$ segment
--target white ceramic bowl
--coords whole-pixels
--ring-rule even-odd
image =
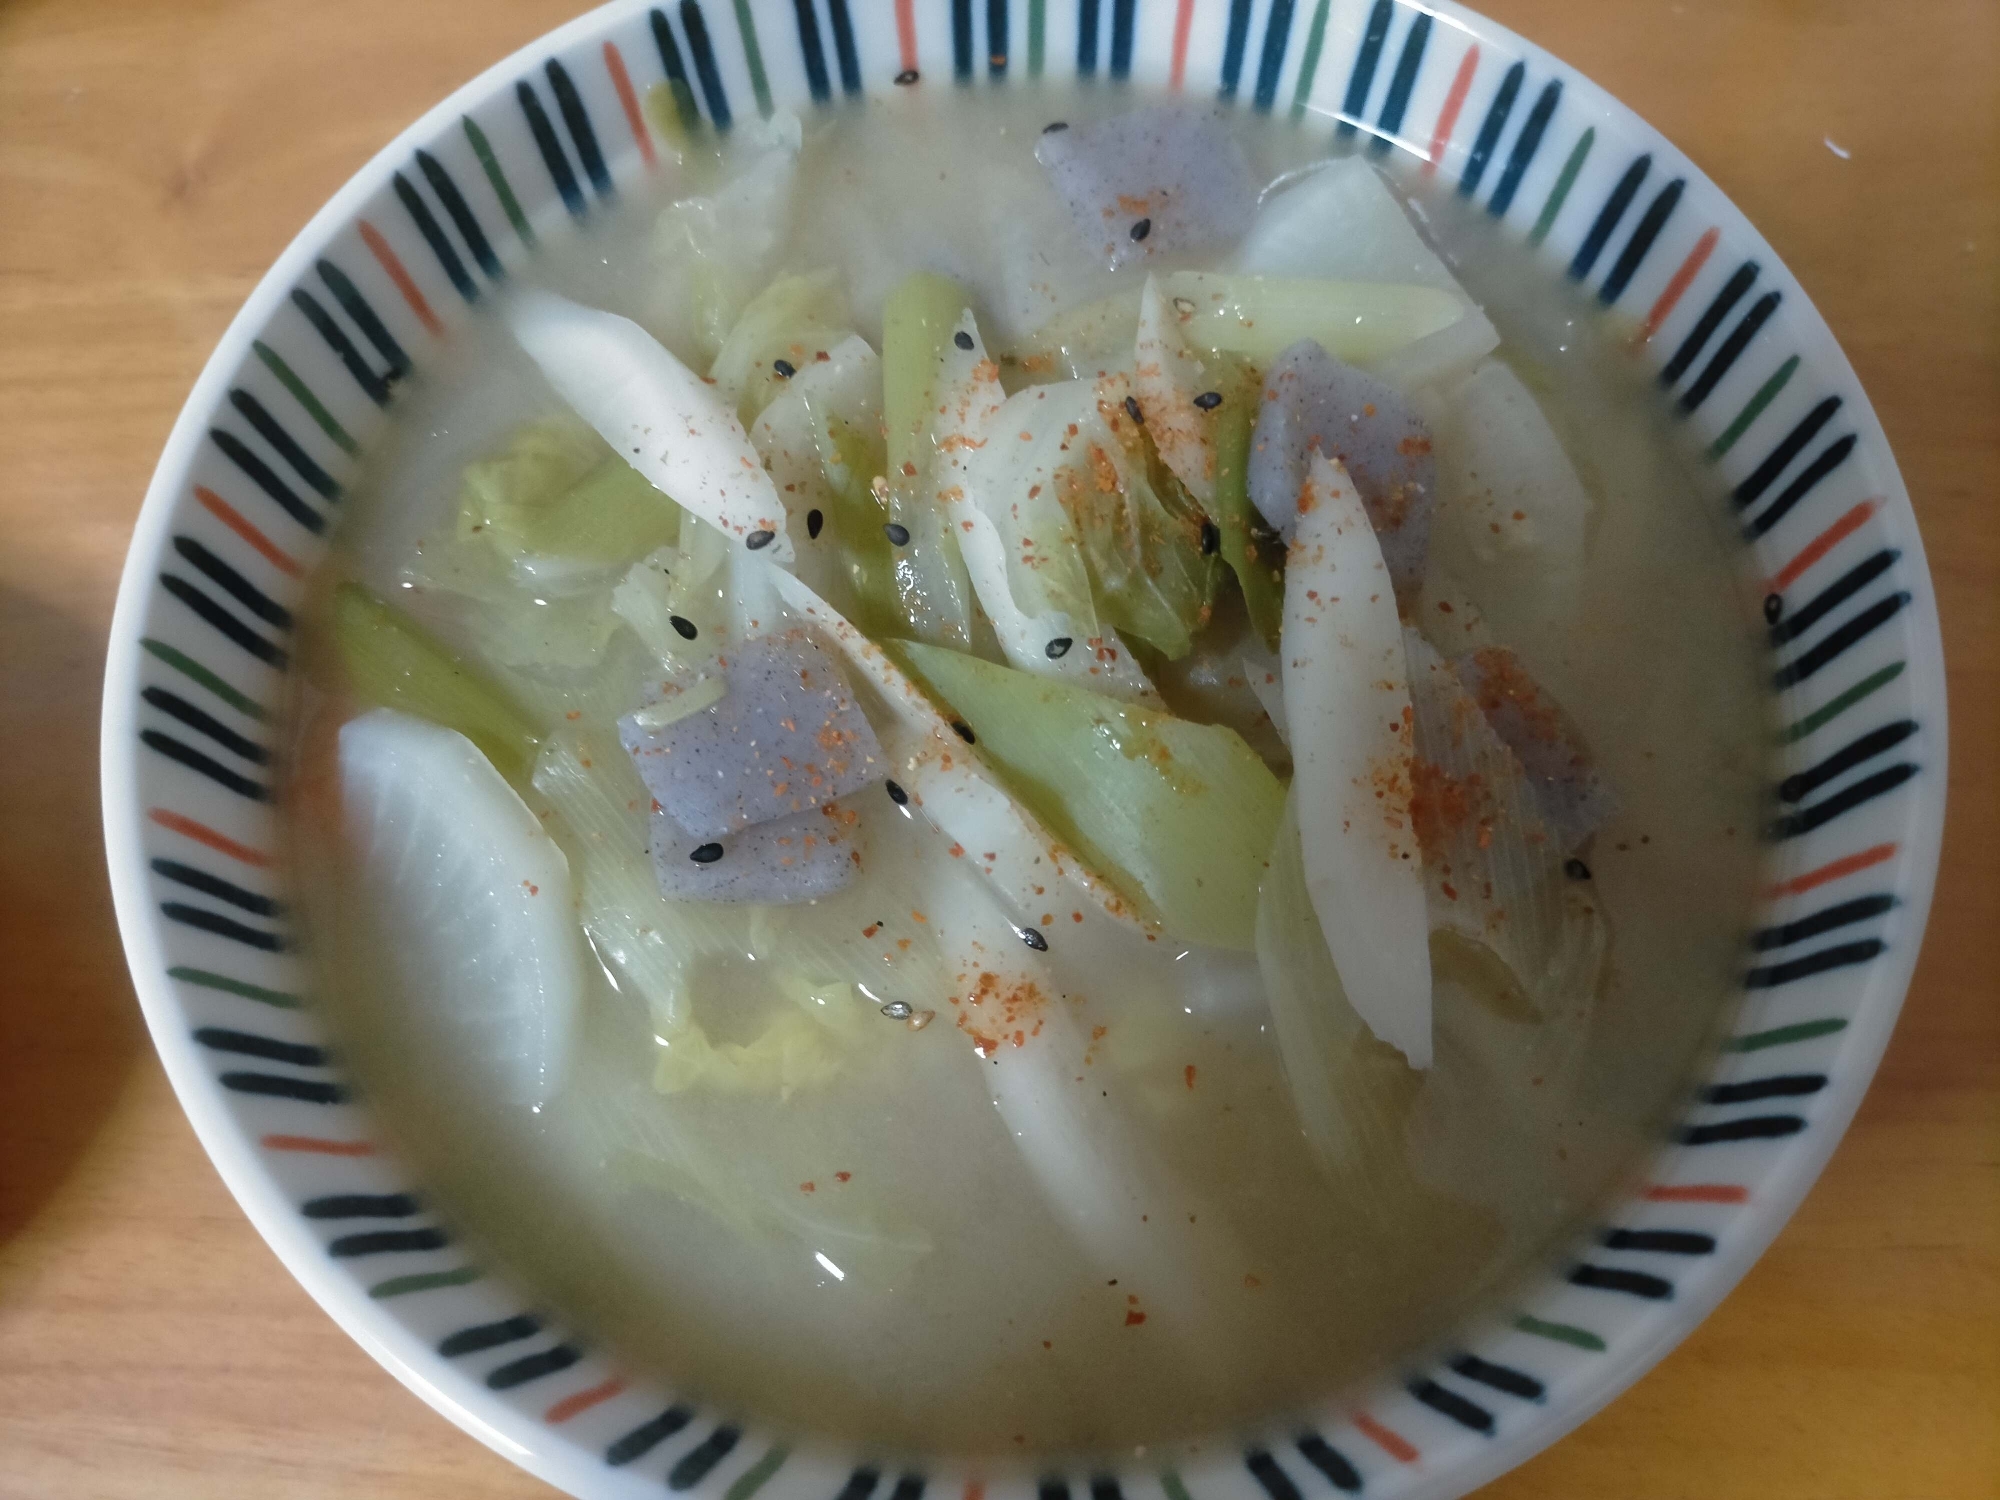
[[[287,1266],[359,1343],[434,1407],[497,1450],[576,1496],[656,1495],[661,1485],[726,1500],[913,1500],[926,1491],[1059,1500],[1078,1488],[1182,1500],[1295,1500],[1314,1494],[1452,1497],[1503,1471],[1586,1418],[1657,1360],[1715,1305],[1774,1236],[1831,1154],[1881,1055],[1912,969],[1934,877],[1945,795],[1945,701],[1934,602],[1908,500],[1876,419],[1831,334],[1767,245],[1700,172],[1634,115],[1555,59],[1463,8],[1370,0],[911,0],[684,0],[654,8],[622,0],[550,34],[465,87],[406,131],[325,206],[266,276],[221,341],[174,428],[141,513],[113,619],[103,721],[103,797],[115,903],[137,990],[176,1092],[229,1187]],[[654,168],[641,94],[664,80],[682,108],[716,125],[777,105],[809,112],[876,89],[992,89],[1081,72],[1300,114],[1300,128],[1371,135],[1486,208],[1549,272],[1642,324],[1660,392],[1706,445],[1767,589],[1779,743],[1767,895],[1730,1041],[1634,1197],[1608,1206],[1601,1230],[1403,1380],[1328,1406],[1311,1421],[1236,1433],[1177,1474],[1133,1456],[1080,1472],[935,1459],[883,1473],[878,1454],[807,1443],[623,1380],[597,1356],[523,1316],[521,1293],[475,1266],[417,1199],[328,1058],[283,933],[271,760],[290,614],[337,511],[338,485],[385,424],[396,378],[448,339],[493,277]]]

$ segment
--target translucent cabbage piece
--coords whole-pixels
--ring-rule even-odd
[[[1094,123],[1044,132],[1035,154],[1068,206],[1083,244],[1115,268],[1153,256],[1214,247],[1235,240],[1255,208],[1256,188],[1241,148],[1217,113],[1169,105],[1128,111]]]
[[[563,1078],[583,987],[582,957],[572,919],[571,878],[565,857],[521,798],[464,734],[408,714],[378,708],[341,726],[338,755],[342,828],[354,871],[354,895],[418,1031],[427,1035],[443,1056],[515,1102],[539,1106]]]
[[[889,514],[885,527],[892,542],[897,593],[911,632],[922,640],[962,648],[972,640],[973,592],[955,536],[935,501],[942,356],[968,306],[963,288],[947,278],[926,272],[908,277],[886,298],[883,309],[883,408],[888,470],[884,496]]]
[[[793,554],[783,506],[734,412],[710,388],[636,322],[540,291],[518,291],[504,310],[511,331],[565,401],[650,483],[744,547],[773,562],[788,562]]]
[[[1405,634],[1415,741],[1409,809],[1422,849],[1430,925],[1491,954],[1505,972],[1489,976],[1496,987],[1513,991],[1532,1013],[1543,1013],[1551,998],[1594,989],[1606,942],[1604,923],[1589,881],[1572,878],[1565,866],[1565,844],[1542,816],[1542,802],[1518,758],[1497,732],[1458,672],[1414,630]]]
[[[973,587],[1008,662],[1038,675],[1086,681],[1095,690],[1134,700],[1154,696],[1146,675],[1097,620],[1088,567],[1060,493],[1085,456],[1079,442],[1083,425],[1097,422],[1096,395],[1083,381],[1029,389],[1007,398],[969,310],[940,352],[934,480],[937,506],[955,535]]]
[[[404,614],[351,581],[334,589],[331,607],[331,632],[347,687],[362,702],[399,710],[464,734],[509,780],[524,780],[534,762],[540,738],[538,728],[499,686],[471,667]]]
[[[1143,290],[1132,379],[1135,398],[1143,414],[1148,436],[1162,459],[1205,512],[1213,507],[1218,468],[1213,413],[1225,397],[1221,375],[1213,375],[1184,337],[1182,320],[1156,278],[1149,277]]]
[[[573,416],[527,423],[512,434],[503,453],[466,466],[460,497],[459,532],[465,538],[481,537],[518,563],[517,570],[528,583],[550,578],[544,558],[603,565],[627,563],[677,539],[680,509],[607,447],[599,437]]]
[[[794,565],[798,575],[871,634],[891,634],[907,628],[896,586],[896,549],[885,531],[891,515],[874,487],[887,470],[882,411],[882,368],[874,349],[854,335],[830,348],[827,358],[803,365],[759,416],[751,436],[790,514],[790,533],[799,552]]]
[[[1205,547],[1206,518],[1163,469],[1157,477],[1151,472],[1152,455],[1140,424],[1132,421],[1124,403],[1130,394],[1130,383],[1118,375],[1095,383],[1095,411],[1075,418],[1076,434],[1068,436],[1072,461],[1057,472],[1056,494],[1081,544],[1101,622],[1175,660],[1191,649],[1193,635],[1207,620],[1216,580],[1215,555]]]
[[[1325,346],[1339,357],[1364,360],[1379,377],[1403,390],[1468,369],[1498,345],[1498,334],[1443,261],[1423,240],[1403,205],[1373,167],[1357,156],[1309,167],[1266,193],[1229,269],[1270,277],[1308,277],[1342,281],[1411,284],[1446,293],[1461,307],[1460,317],[1400,347],[1370,356],[1348,355],[1330,343]]]
[[[1591,1035],[1597,970],[1578,964],[1563,989],[1544,992],[1536,1011],[1495,990],[1490,973],[1466,969],[1442,942],[1436,974],[1434,1064],[1426,1073],[1412,1072],[1394,1049],[1372,1035],[1345,995],[1310,899],[1295,817],[1288,808],[1259,899],[1257,953],[1276,1042],[1299,1122],[1317,1158],[1355,1212],[1385,1226],[1395,1222],[1394,1202],[1414,1186],[1448,1194],[1462,1204],[1496,1207],[1571,1193],[1556,1164]]]
[[[1251,622],[1267,649],[1277,650],[1282,623],[1284,539],[1259,516],[1249,497],[1249,473],[1253,450],[1253,434],[1261,405],[1262,383],[1247,366],[1227,367],[1228,380],[1219,380],[1216,389],[1223,399],[1216,409],[1213,433],[1217,477],[1209,516],[1216,528],[1216,551],[1235,576]]]
[[[1301,339],[1312,339],[1343,359],[1362,364],[1373,363],[1422,343],[1466,317],[1463,304],[1438,288],[1394,282],[1368,282],[1216,272],[1177,272],[1162,279],[1161,288],[1188,344],[1197,349],[1240,356],[1262,363]]]
[[[751,301],[726,337],[709,370],[719,394],[732,403],[747,429],[770,402],[787,389],[796,372],[827,361],[833,348],[852,336],[851,314],[840,276],[830,269],[777,278]],[[781,362],[794,373],[788,376],[779,366]]]
[[[676,200],[656,220],[650,247],[656,274],[648,301],[648,321],[660,327],[671,343],[692,348],[704,364],[716,354],[752,296],[769,282],[781,248],[788,236],[792,193],[803,132],[797,116],[786,113],[740,124],[727,138],[719,187],[713,193]]]
[[[533,788],[557,816],[548,827],[567,853],[575,887],[575,913],[599,961],[617,988],[645,1002],[657,1027],[669,1032],[690,1023],[689,974],[704,958],[740,954],[748,950],[750,913],[746,907],[667,901],[659,892],[648,850],[650,797],[610,728],[581,722],[563,726],[544,747],[534,770]]]
[[[1488,646],[1464,653],[1451,664],[1497,736],[1521,763],[1539,820],[1565,852],[1577,849],[1616,812],[1616,799],[1600,774],[1579,727],[1552,694],[1529,674],[1518,656],[1508,648]]]
[[[959,654],[917,644],[899,644],[895,651],[927,687],[971,726],[979,751],[1034,813],[1084,860],[1124,890],[1141,911],[1178,941],[1249,950],[1254,936],[1255,892],[1282,806],[1283,789],[1253,750],[1232,729],[1195,723]]]
[[[1353,484],[1335,463],[1316,451],[1297,505],[1297,523],[1287,568],[1282,647],[1284,702],[1292,743],[1298,818],[1304,841],[1308,889],[1349,1000],[1377,1036],[1399,1049],[1416,1069],[1431,1061],[1431,974],[1422,851],[1412,817],[1412,714],[1403,636],[1391,582],[1373,526]]]
[[[1430,432],[1409,402],[1367,373],[1329,357],[1318,345],[1304,340],[1285,351],[1266,372],[1263,399],[1249,464],[1249,497],[1271,527],[1290,535],[1312,452],[1338,461],[1362,498],[1399,597],[1414,599],[1427,566],[1437,485]]]

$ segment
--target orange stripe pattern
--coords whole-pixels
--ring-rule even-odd
[[[302,569],[299,563],[270,540],[267,536],[212,490],[196,485],[193,493],[200,504],[281,572],[292,577],[300,576]]]
[[[1427,177],[1434,175],[1451,138],[1478,65],[1479,49],[1475,43],[1469,47],[1455,75],[1440,112],[1426,159],[1421,168],[1421,174]]]
[[[1892,842],[1881,844],[1834,861],[1787,881],[1772,886],[1766,894],[1771,899],[1800,894],[1845,876],[1887,861],[1897,853],[1898,845]]]
[[[583,1412],[612,1399],[627,1389],[624,1378],[615,1376],[599,1384],[577,1392],[552,1404],[544,1413],[544,1420],[553,1425],[564,1423]]]
[[[1712,226],[1702,235],[1655,302],[1634,342],[1640,344],[1650,340],[1673,310],[1712,253],[1719,239],[1719,230]]]
[[[1691,1184],[1687,1185],[1653,1185],[1644,1190],[1644,1198],[1654,1202],[1740,1204],[1748,1201],[1749,1191],[1745,1186],[1726,1184]]]
[[[163,808],[149,810],[149,819],[157,825],[189,838],[242,863],[257,867],[270,867],[274,862],[269,855],[229,838],[200,822]]]
[[[1183,85],[1190,32],[1194,8],[1194,0],[1179,0],[1173,36],[1169,88],[1178,92]]]
[[[445,331],[442,324],[386,239],[368,220],[358,220],[358,230],[364,242],[417,317],[434,336],[442,337]]]
[[[1860,528],[1882,503],[1881,497],[1874,497],[1858,504],[1839,517],[1834,523],[1811,542],[1769,582],[1767,593],[1780,594],[1844,539]]]
[[[1355,1428],[1393,1458],[1403,1463],[1416,1463],[1420,1457],[1419,1450],[1406,1439],[1365,1413],[1355,1413],[1351,1419]]]
[[[640,104],[621,54],[612,42],[606,41],[603,47],[603,57],[629,126],[648,169],[656,168],[657,157]]]
[[[364,1141],[341,1141],[289,1134],[268,1134],[261,1137],[260,1144],[267,1150],[345,1157],[365,1157],[374,1155],[376,1150],[372,1143]]]

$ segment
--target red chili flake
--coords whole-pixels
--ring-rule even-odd
[[[838,1171],[835,1175],[837,1182],[845,1183],[851,1180],[853,1174],[849,1171]]]
[[[1244,1278],[1244,1286],[1248,1289],[1256,1289],[1261,1288],[1262,1284],[1261,1279],[1252,1274],[1246,1274]]]
[[[1195,1087],[1197,1072],[1196,1064],[1187,1064],[1184,1070],[1184,1079],[1186,1087],[1191,1090]]]
[[[1140,1325],[1146,1323],[1146,1316],[1144,1312],[1133,1309],[1128,1309],[1123,1324],[1128,1327]]]
[[[881,923],[871,923],[862,930],[862,935],[866,938],[873,938],[880,929]]]
[[[816,1192],[816,1184],[812,1181],[807,1181],[800,1184],[800,1191],[809,1194]]]

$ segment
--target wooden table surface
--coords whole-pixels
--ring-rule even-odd
[[[114,930],[101,852],[95,754],[102,658],[120,560],[158,449],[200,365],[252,284],[316,207],[394,133],[451,88],[572,13],[567,0],[0,0],[0,1496],[6,1500],[523,1497],[553,1493],[447,1425],[370,1361],[294,1285],[225,1193],[180,1114],[145,1038]],[[1618,1495],[1625,1500],[1955,1500],[2000,1495],[2000,950],[1995,758],[2000,740],[2000,7],[1991,0],[1489,0],[1488,11],[1603,82],[1690,152],[1767,234],[1841,337],[1877,405],[1915,497],[1941,602],[1953,697],[1952,820],[1929,936],[1901,1027],[1855,1126],[1798,1217],[1717,1314],[1610,1410],[1485,1493],[1494,1500]]]

